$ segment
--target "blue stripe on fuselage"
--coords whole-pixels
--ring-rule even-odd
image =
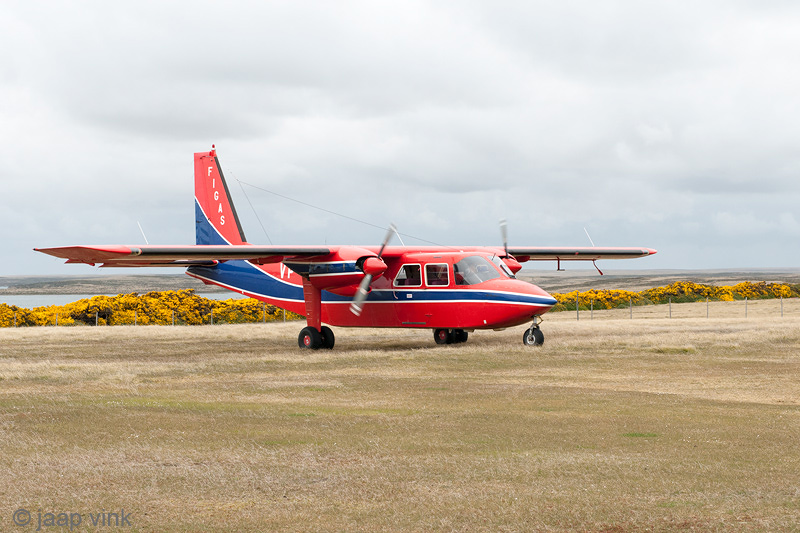
[[[280,280],[244,260],[230,260],[213,267],[191,267],[187,270],[195,275],[245,292],[282,300],[290,300],[300,302],[304,300],[302,286]],[[370,291],[366,301],[378,303],[415,303],[428,302],[432,303],[477,301],[545,306],[552,306],[557,303],[555,298],[521,293],[468,289],[432,289],[402,290],[383,289]],[[322,301],[330,303],[352,301],[351,297],[334,294],[327,291],[322,291]]]
[[[544,306],[551,306],[557,303],[555,298],[528,294],[474,289],[458,289],[454,290],[438,289],[418,290],[374,290],[369,293],[367,301],[374,302],[394,302],[398,303],[405,302],[409,303],[420,302],[455,302],[478,301],[501,303],[507,303],[528,304]]]
[[[244,260],[230,260],[213,267],[189,267],[188,272],[199,277],[220,283],[226,286],[250,293],[283,300],[304,301],[302,286],[295,285],[277,279]]]

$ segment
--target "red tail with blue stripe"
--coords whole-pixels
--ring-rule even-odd
[[[230,197],[229,190],[217,158],[215,148],[208,152],[194,153],[195,189],[196,226],[196,244],[211,245],[234,244],[245,244],[246,240],[236,211]]]

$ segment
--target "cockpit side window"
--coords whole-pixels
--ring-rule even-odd
[[[422,285],[421,268],[419,264],[406,264],[401,267],[394,280],[394,286],[418,287]]]
[[[481,256],[468,256],[454,264],[454,274],[457,285],[471,285],[478,284],[493,279],[499,278],[502,276],[487,259]]]
[[[504,273],[509,277],[513,279],[516,279],[513,273],[506,264],[506,263],[501,260],[496,254],[492,258],[492,262],[500,268],[500,270]]]
[[[446,263],[440,264],[427,264],[425,268],[426,285],[430,286],[445,286],[449,285],[449,269]]]

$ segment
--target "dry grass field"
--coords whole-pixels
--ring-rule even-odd
[[[90,527],[88,514],[104,511],[130,513],[124,531],[261,531],[278,530],[345,531],[456,530],[485,531],[797,531],[800,524],[800,303],[788,300],[781,319],[777,300],[750,302],[745,320],[743,303],[712,303],[707,320],[705,303],[673,305],[671,320],[666,305],[634,309],[634,321],[625,309],[582,314],[554,313],[543,324],[547,343],[539,349],[521,345],[523,327],[501,332],[475,332],[464,345],[435,346],[430,331],[337,329],[336,350],[309,352],[295,348],[300,323],[190,327],[29,328],[0,330],[0,531],[35,531],[37,513],[83,513],[82,531],[109,531],[113,527]],[[11,515],[21,507],[33,512],[33,525],[15,527]]]

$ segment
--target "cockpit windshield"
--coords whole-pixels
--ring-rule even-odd
[[[492,262],[500,268],[502,272],[512,279],[516,279],[514,275],[508,267],[505,262],[503,262],[496,254],[492,258]]]
[[[487,259],[481,256],[468,256],[454,264],[454,273],[457,285],[471,285],[478,284],[493,279],[499,278],[502,276]]]

